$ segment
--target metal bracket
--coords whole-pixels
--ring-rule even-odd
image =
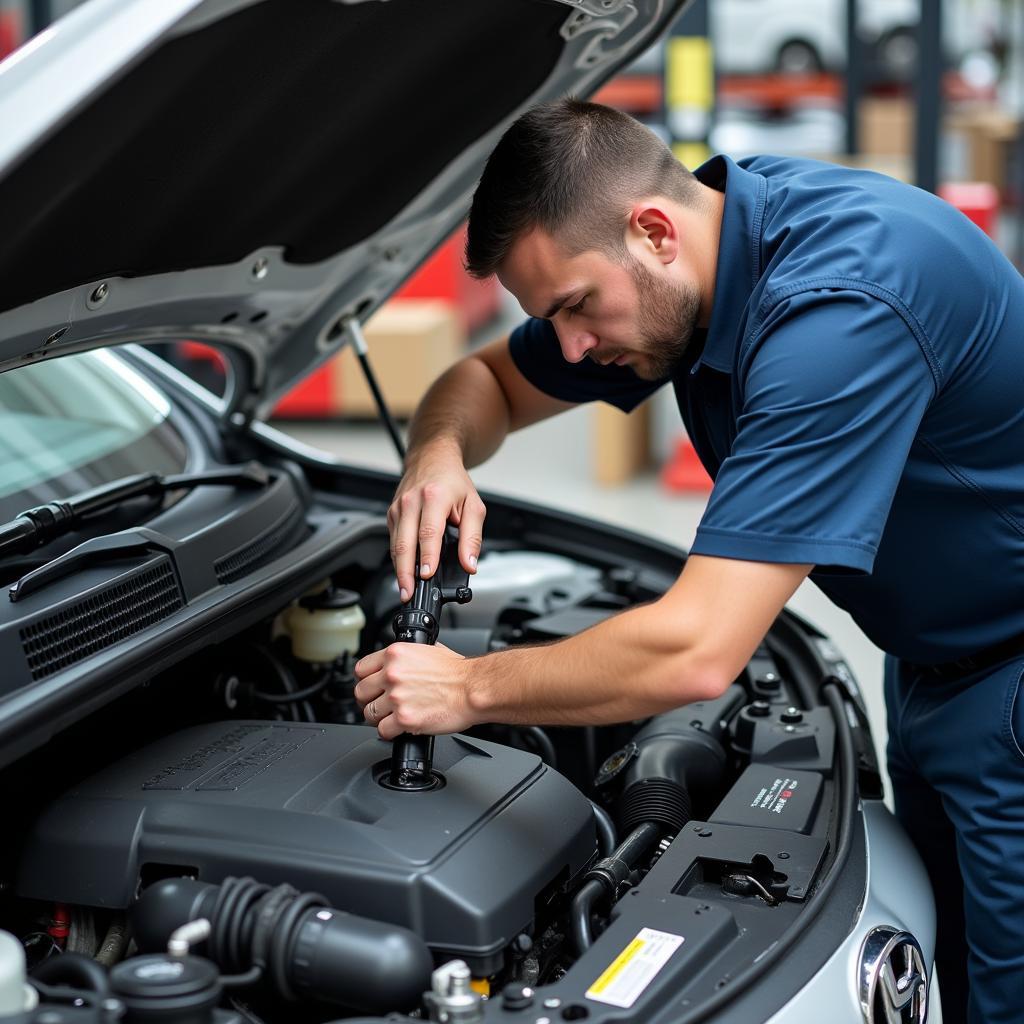
[[[361,323],[355,315],[346,319],[344,326],[344,344],[350,345],[358,355],[365,355],[368,353],[368,346],[363,332]]]
[[[594,17],[602,17],[616,14],[629,4],[630,0],[556,0],[556,1],[578,10],[587,15]]]
[[[589,40],[581,45],[581,51],[576,57],[574,63],[578,69],[593,68],[613,61],[632,44],[635,33],[627,33],[627,28],[638,20],[638,8],[636,0],[614,0],[613,6],[604,8],[604,0],[558,0],[574,9],[562,27],[559,34],[570,44],[583,36],[590,36]],[[647,22],[642,20],[637,25],[641,32],[646,30]],[[660,6],[661,0],[649,0],[656,6]]]

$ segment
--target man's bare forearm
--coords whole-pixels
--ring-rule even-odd
[[[657,603],[622,613],[581,634],[553,644],[514,648],[475,659],[468,697],[472,713],[481,721],[496,721],[514,724],[607,724],[649,716],[689,702],[717,696],[728,682],[717,663],[705,660],[701,646],[682,622],[668,626]]]
[[[510,411],[505,393],[489,367],[481,360],[470,355],[453,366],[434,383],[423,398],[410,425],[407,466],[424,452],[449,449],[460,454],[464,466],[470,468],[483,462],[499,448],[510,429]]]

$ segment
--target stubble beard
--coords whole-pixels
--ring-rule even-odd
[[[698,321],[700,300],[699,290],[694,286],[673,286],[661,281],[640,261],[630,256],[629,267],[638,295],[638,318],[639,350],[642,357],[632,368],[635,374],[643,380],[655,381],[670,378],[681,362]]]

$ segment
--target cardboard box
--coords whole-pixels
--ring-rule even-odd
[[[914,150],[914,105],[910,99],[902,97],[866,97],[860,101],[858,109],[859,149],[863,154],[899,157],[911,157]]]
[[[1016,141],[1021,127],[1017,117],[997,107],[984,106],[966,109],[950,116],[947,121],[948,130],[961,134],[967,141],[970,165],[969,176],[972,181],[991,183],[1003,194],[1008,186],[1007,174],[1012,148]]]
[[[465,353],[465,331],[461,318],[451,303],[441,300],[397,299],[383,305],[364,327],[371,365],[390,408],[396,416],[409,417],[432,382]],[[334,363],[335,407],[343,416],[377,417],[377,408],[355,354],[347,348]]]
[[[592,457],[592,468],[594,479],[601,485],[614,486],[624,483],[649,465],[650,459],[649,426],[649,404],[645,403],[629,414],[605,403],[596,403],[594,411],[594,427]]]

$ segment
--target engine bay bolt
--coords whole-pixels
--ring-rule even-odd
[[[713,833],[710,829],[703,828],[698,831],[698,837],[704,838],[711,837]]]
[[[456,960],[443,965],[434,971],[431,977],[432,991],[426,994],[425,999],[430,1010],[431,1020],[444,1024],[472,1024],[483,1019],[483,998],[472,987],[472,974],[464,961]]]
[[[531,1006],[534,1001],[534,991],[531,987],[522,985],[518,983],[510,983],[503,988],[502,995],[502,1007],[507,1010],[522,1010]]]
[[[529,953],[533,947],[533,941],[530,936],[524,933],[521,933],[515,937],[513,944],[515,951],[521,954]]]
[[[797,707],[788,707],[780,716],[782,722],[793,724],[800,723],[803,719],[803,714]]]
[[[99,285],[91,292],[87,303],[90,307],[95,308],[101,305],[106,299],[109,293],[109,288],[108,284],[104,282]]]
[[[561,1004],[561,999],[557,997],[548,997],[543,1002],[544,1009],[557,1009]]]
[[[749,714],[754,717],[768,717],[771,712],[770,706],[766,701],[758,700],[752,703],[749,707]]]

